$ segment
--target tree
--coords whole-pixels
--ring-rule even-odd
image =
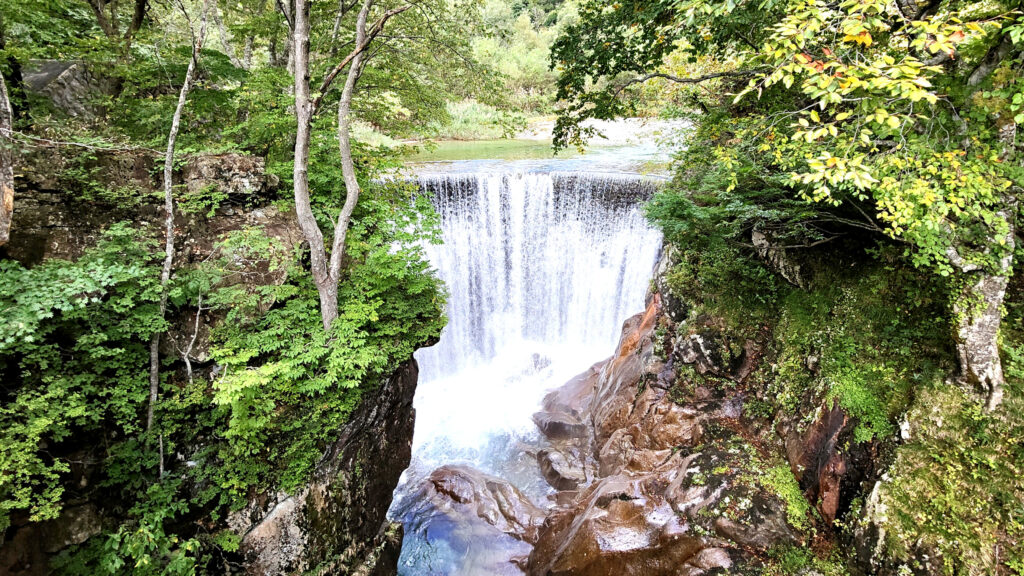
[[[120,40],[124,42],[125,52],[129,48],[134,37],[144,22],[149,8],[149,0],[134,0],[130,19],[122,32],[119,22],[120,18],[120,0],[86,0],[94,15],[101,30],[112,40]]]
[[[1017,121],[1024,121],[1024,87],[1016,71],[1021,55],[1022,28],[1015,5],[994,3],[979,11],[976,5],[958,1],[894,2],[881,0],[816,3],[632,0],[609,5],[590,1],[581,8],[581,22],[569,28],[554,46],[552,65],[560,70],[558,98],[564,103],[556,128],[556,146],[579,144],[592,134],[584,121],[629,113],[631,87],[655,79],[680,84],[715,82],[723,92],[732,91],[713,118],[724,125],[713,152],[726,165],[734,158],[738,142],[756,146],[767,169],[786,176],[791,194],[823,209],[847,207],[861,213],[859,227],[880,231],[907,245],[912,261],[956,282],[953,337],[959,353],[962,380],[984,389],[989,410],[1000,404],[1004,382],[998,351],[1002,299],[1013,268],[1021,164],[1014,150]],[[708,57],[729,63],[723,70],[698,69]],[[680,69],[665,66],[670,55],[690,63]]]
[[[164,318],[167,306],[167,287],[173,267],[174,243],[174,200],[173,173],[175,149],[182,116],[195,76],[207,30],[208,13],[210,9],[210,0],[204,0],[201,11],[198,35],[194,31],[188,12],[183,3],[178,3],[189,25],[189,30],[193,34],[191,55],[172,119],[165,152],[163,178],[165,219],[164,217],[165,253],[160,279],[161,293],[159,311],[160,319]],[[151,431],[153,422],[155,406],[158,398],[160,378],[159,369],[159,351],[160,333],[155,333],[150,340],[150,391],[147,411],[146,430]],[[161,456],[161,470],[163,465]]]
[[[364,0],[356,18],[354,47],[325,77],[316,95],[310,95],[310,0],[296,0],[292,13],[295,110],[297,125],[294,152],[293,187],[299,225],[310,248],[311,272],[320,297],[321,313],[325,330],[329,330],[338,313],[337,297],[340,280],[345,238],[360,191],[353,162],[349,130],[352,99],[365,64],[364,53],[383,30],[387,20],[413,7],[409,4],[387,10],[367,29],[367,21],[376,1]],[[346,190],[346,200],[334,226],[331,250],[327,252],[323,234],[313,212],[310,197],[308,169],[313,118],[336,77],[347,68],[348,72],[338,107],[338,127],[337,134]]]
[[[8,242],[13,213],[14,191],[14,180],[12,140],[13,128],[13,114],[4,78],[0,74],[0,247]]]

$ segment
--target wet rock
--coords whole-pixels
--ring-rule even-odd
[[[551,412],[543,411],[533,414],[533,420],[543,434],[550,440],[563,440],[584,437],[588,432],[589,428],[577,416],[561,412]]]
[[[710,390],[700,405],[680,405],[671,398],[672,364],[659,361],[654,354],[654,332],[664,315],[659,294],[654,293],[645,312],[626,321],[616,354],[607,362],[549,395],[550,407],[590,406],[581,422],[592,426],[594,474],[583,481],[567,482],[553,500],[555,506],[546,519],[527,565],[528,574],[643,575],[676,574],[696,575],[729,568],[781,544],[800,542],[787,520],[785,503],[754,481],[759,470],[743,471],[749,463],[748,451],[715,448],[716,438],[705,439],[705,427],[710,420],[737,422],[742,414],[742,397],[712,397]],[[714,333],[703,339],[702,332],[682,351],[692,363],[705,362],[707,369],[742,379],[753,370],[761,350],[752,342],[745,343],[741,358],[725,359],[715,355],[720,346]],[[541,465],[547,477],[566,452],[567,441],[553,441],[554,447],[542,452]],[[700,453],[694,450],[700,443],[706,446]]]
[[[539,451],[537,457],[541,472],[546,481],[554,488],[558,490],[573,490],[587,481],[587,478],[583,463],[578,456],[552,448]]]
[[[462,509],[453,514],[474,514],[502,532],[524,541],[532,543],[536,542],[538,528],[545,514],[516,488],[502,479],[488,475],[467,466],[444,466],[432,472],[428,479],[427,498],[438,504],[442,498]]]
[[[547,394],[544,399],[542,405],[545,411],[559,413],[572,414],[581,420],[588,419],[597,385],[603,369],[607,362],[603,361],[593,365],[587,370],[573,378],[565,384]]]
[[[822,517],[830,524],[849,503],[864,477],[865,463],[854,463],[860,459],[867,460],[862,447],[852,450],[851,438],[856,424],[835,401],[829,409],[827,405],[819,409],[819,415],[803,433],[795,427],[786,437],[787,459],[808,500],[815,504]]]
[[[631,497],[630,490],[623,488],[631,485],[617,478],[598,482],[574,507],[554,512],[545,523],[538,544],[529,558],[528,575],[559,575],[616,576],[641,575],[648,576],[685,574],[695,576],[713,568],[728,568],[732,564],[727,554],[704,551],[713,548],[703,537],[697,536],[663,499],[656,497]]]
[[[470,550],[476,542],[490,541],[495,546],[483,546],[491,556],[485,559],[474,559],[484,565],[506,569],[518,557],[527,555],[531,545],[537,541],[539,528],[544,518],[544,511],[535,505],[517,488],[504,480],[463,465],[447,465],[434,470],[422,482],[416,492],[403,499],[396,508],[395,514],[405,522],[409,530],[419,532],[422,526],[432,526],[431,530],[444,530],[448,535],[449,544],[458,543]]]
[[[615,431],[626,428],[638,421],[639,416],[646,413],[652,399],[665,397],[663,389],[644,386],[646,382],[656,380],[664,365],[653,352],[653,330],[660,313],[660,297],[656,296],[645,313],[628,319],[624,324],[623,333],[615,355],[603,366],[591,404],[596,446],[602,446]],[[642,390],[651,390],[655,396],[646,395],[638,402],[638,392]]]

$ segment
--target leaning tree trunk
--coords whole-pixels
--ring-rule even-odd
[[[966,282],[954,306],[954,337],[960,365],[960,379],[964,382],[981,388],[987,396],[986,409],[992,411],[1002,402],[1005,381],[1000,358],[998,341],[1001,322],[1003,301],[1012,270],[1015,245],[1017,202],[1021,188],[1014,187],[1006,193],[1003,210],[996,212],[1000,223],[1004,224],[1003,254],[995,270],[988,270],[966,262],[953,247],[947,253],[952,264],[964,274]],[[983,81],[1008,57],[1015,53],[1010,36],[1004,36],[997,45],[991,48],[980,65],[969,75],[968,84],[976,87]],[[1008,162],[1015,161],[1017,124],[1011,121],[1000,129],[999,139],[1003,146],[1001,161]],[[994,250],[999,238],[989,237],[990,245]]]
[[[1012,270],[1015,232],[1013,210],[1011,209],[997,213],[1010,226],[1005,241],[1006,254],[999,262],[998,269],[994,272],[983,269],[965,269],[961,261],[959,266],[965,274],[966,282],[960,293],[954,306],[954,336],[960,367],[960,377],[962,381],[981,389],[987,395],[986,408],[992,411],[1002,402],[1005,381],[1000,359],[998,341],[1001,323],[1003,301]],[[955,265],[959,258],[952,258]]]
[[[14,191],[13,150],[13,114],[4,79],[0,74],[0,247],[8,242],[13,212]]]
[[[210,0],[204,0],[201,16],[200,30],[198,36],[193,38],[192,52],[175,111],[172,118],[172,124],[168,136],[163,176],[165,221],[165,256],[160,278],[161,292],[159,308],[160,318],[164,317],[167,305],[167,287],[172,269],[174,249],[174,227],[173,167],[176,139],[179,131],[181,118],[194,78],[207,28],[207,16]],[[160,334],[155,332],[150,341],[150,392],[147,413],[146,430],[150,431],[153,423],[155,406],[159,391],[159,350]]]

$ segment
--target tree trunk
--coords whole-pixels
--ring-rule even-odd
[[[0,74],[0,246],[8,243],[13,212],[14,191],[13,148],[13,114],[3,76]]]
[[[13,118],[24,121],[28,120],[28,105],[21,63],[13,54],[8,54],[6,60],[8,72],[3,81],[7,82],[5,100]],[[7,44],[7,35],[6,24],[2,13],[0,13],[0,50],[5,49]]]
[[[104,3],[100,0],[90,0],[89,4],[92,9],[98,24],[106,36],[110,38],[117,36],[117,31],[114,27],[115,24],[111,22],[104,10]]]
[[[331,257],[330,273],[334,277],[340,277],[341,266],[345,249],[345,242],[352,215],[358,202],[361,190],[359,186],[352,155],[350,136],[351,110],[352,99],[365,62],[365,54],[360,50],[352,60],[339,103],[337,123],[337,135],[344,182],[346,190],[346,199],[335,226]],[[367,40],[366,21],[374,0],[365,0],[357,19],[356,47],[364,45]]]
[[[357,35],[354,49],[326,75],[315,98],[310,98],[309,73],[309,0],[296,0],[291,15],[279,4],[286,18],[291,17],[293,24],[293,33],[290,38],[293,52],[292,67],[294,77],[295,109],[297,124],[294,157],[293,183],[298,223],[310,248],[311,272],[320,297],[323,326],[328,331],[338,315],[337,295],[347,230],[360,193],[351,151],[350,130],[351,103],[355,88],[366,62],[365,51],[390,18],[409,9],[411,4],[388,10],[368,29],[366,23],[375,0],[364,0],[357,18]],[[311,210],[308,172],[310,137],[312,118],[334,79],[346,66],[350,67],[339,103],[338,118],[338,140],[346,191],[346,200],[335,224],[330,256],[326,252],[324,236]]]
[[[964,383],[981,388],[986,395],[986,408],[992,411],[1002,402],[1005,381],[1000,359],[998,340],[1001,322],[1003,301],[1011,272],[1015,233],[1012,209],[998,213],[1009,225],[1009,231],[1006,237],[1006,254],[1000,262],[997,273],[981,270],[966,271],[967,282],[954,305],[955,331],[954,336],[960,367],[960,378]]]
[[[307,44],[305,57],[306,67],[305,74],[308,78],[309,38],[310,29],[309,16],[309,0],[295,0],[294,10],[290,10],[290,3],[276,0],[276,5],[290,27],[292,33],[286,36],[284,60],[288,72],[296,77],[301,73],[296,69],[295,59],[296,45],[298,41],[297,30],[299,26],[297,12],[301,9],[305,11],[303,27],[305,27],[304,36]]]
[[[148,0],[135,0],[132,19],[129,24],[124,35],[125,44],[124,48],[125,54],[129,51],[133,40],[136,33],[140,30],[148,11]]]
[[[172,269],[174,249],[174,227],[173,167],[176,139],[179,131],[181,118],[195,75],[207,29],[207,18],[210,0],[204,0],[201,16],[200,30],[198,36],[193,38],[192,53],[174,114],[167,142],[163,179],[164,190],[165,230],[165,256],[160,278],[161,292],[159,311],[162,320],[165,314],[167,303],[167,287]],[[150,391],[146,425],[146,430],[151,431],[153,422],[155,406],[159,391],[159,351],[160,333],[152,335],[150,346]]]
[[[243,61],[239,60],[235,53],[234,49],[229,45],[229,35],[221,15],[217,2],[214,2],[211,8],[215,22],[218,28],[218,33],[221,46],[223,52],[229,59],[233,66],[237,68],[245,68]]]
[[[311,126],[313,109],[309,91],[310,74],[309,69],[310,28],[309,17],[309,0],[296,0],[291,16],[293,20],[292,49],[292,67],[294,78],[295,112],[297,124],[294,153],[293,184],[298,224],[310,248],[311,272],[320,297],[322,319],[325,330],[329,330],[333,321],[337,316],[337,280],[330,278],[327,257],[322,233],[311,208],[308,172]]]

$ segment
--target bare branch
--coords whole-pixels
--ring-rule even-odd
[[[162,319],[166,311],[168,297],[166,288],[169,282],[173,264],[174,240],[173,165],[176,141],[184,108],[193,83],[207,29],[207,18],[211,0],[204,0],[201,17],[199,36],[193,36],[192,45],[192,53],[173,117],[168,137],[164,168],[165,254],[160,280],[161,291],[159,312]],[[160,333],[155,333],[150,340],[150,391],[146,425],[147,432],[151,430],[154,418],[154,411],[159,391],[159,349]]]
[[[353,60],[339,102],[337,124],[337,135],[343,175],[346,191],[346,198],[335,227],[330,264],[330,275],[337,281],[340,277],[341,265],[344,253],[344,244],[352,214],[359,198],[360,192],[352,155],[350,137],[351,104],[356,86],[365,64],[364,51],[360,51]],[[357,20],[357,45],[368,45],[368,35],[366,27],[366,18],[374,0],[365,0]]]
[[[289,29],[294,30],[295,26],[294,18],[293,17],[285,4],[282,3],[281,0],[275,0],[275,3],[278,9],[284,17],[289,27]]]
[[[653,73],[630,80],[621,86],[614,92],[613,96],[617,97],[623,91],[630,86],[643,83],[655,78],[660,78],[681,84],[698,84],[715,79],[733,77],[744,77],[751,76],[759,72],[756,70],[735,70],[704,75],[697,77],[684,78],[664,73]]]
[[[1013,43],[1009,35],[1004,35],[998,44],[989,50],[989,51],[972,73],[968,79],[968,86],[976,86],[986,79],[1013,50]]]
[[[6,244],[9,239],[10,227],[13,215],[14,187],[14,172],[13,165],[14,157],[11,138],[12,132],[13,114],[3,76],[0,74],[0,246]]]
[[[376,21],[369,30],[362,42],[358,42],[355,48],[327,74],[320,86],[318,93],[312,102],[312,109],[311,114],[316,114],[324,96],[337,76],[342,71],[358,56],[367,49],[374,39],[379,35],[387,21],[392,17],[405,11],[412,7],[410,4],[389,10]]]

